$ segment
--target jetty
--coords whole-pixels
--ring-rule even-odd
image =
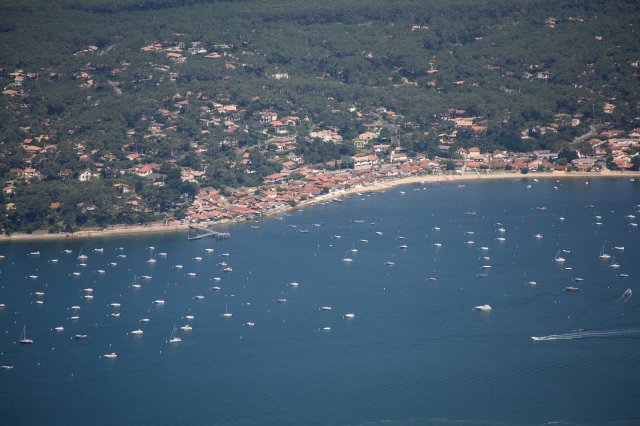
[[[220,232],[206,227],[202,227],[193,225],[189,225],[189,228],[196,231],[195,235],[188,235],[188,240],[194,240],[203,238],[212,237],[218,239],[218,240],[230,238],[231,234],[227,232]]]

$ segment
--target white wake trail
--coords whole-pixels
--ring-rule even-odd
[[[628,329],[626,330],[614,330],[592,331],[580,331],[562,334],[543,336],[532,336],[531,339],[535,341],[544,341],[567,340],[590,338],[619,337],[640,335],[640,329]]]

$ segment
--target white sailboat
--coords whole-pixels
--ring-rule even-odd
[[[168,341],[168,343],[177,343],[181,342],[181,338],[176,336],[176,328],[175,323],[172,330],[172,332]]]
[[[34,343],[33,340],[26,337],[26,325],[23,327],[19,342],[21,344],[32,344]]]
[[[607,260],[611,258],[612,257],[603,250],[605,250],[605,246],[603,243],[602,248],[599,257],[600,259]]]

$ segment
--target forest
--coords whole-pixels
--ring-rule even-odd
[[[271,154],[273,132],[262,124],[259,117],[264,110],[298,118],[295,151],[309,163],[324,163],[346,159],[355,152],[350,140],[363,131],[365,122],[383,120],[400,128],[399,141],[409,154],[448,155],[438,150],[440,134],[451,131],[450,111],[461,110],[488,129],[483,133],[460,132],[454,145],[520,151],[543,149],[561,151],[591,123],[629,131],[639,126],[638,69],[640,65],[640,3],[632,0],[451,0],[365,0],[316,2],[309,0],[129,0],[24,0],[0,3],[0,180],[3,184],[1,228],[7,232],[47,228],[53,232],[179,217],[199,187],[210,186],[226,190],[260,184],[265,176],[280,170],[283,163]],[[345,139],[338,145],[318,145],[307,137],[315,129],[333,129]],[[553,134],[530,130],[556,122],[558,116],[581,117],[581,127],[562,123]],[[185,168],[205,171],[197,182],[184,182],[179,175]],[[148,178],[135,173],[145,164],[154,170]],[[92,177],[87,182],[78,178],[88,169]],[[31,169],[36,177],[21,179]],[[602,111],[609,102],[616,109]]]

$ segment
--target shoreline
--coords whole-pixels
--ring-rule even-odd
[[[363,192],[377,192],[400,186],[421,183],[442,183],[466,181],[517,179],[544,179],[555,178],[559,179],[574,178],[601,178],[606,177],[615,178],[636,177],[640,178],[640,172],[615,172],[606,170],[599,172],[533,172],[526,174],[505,172],[481,174],[417,175],[367,183],[359,186],[337,191],[300,202],[294,207],[289,207],[265,213],[263,217],[267,218],[300,208],[304,208]],[[189,223],[178,221],[167,223],[152,223],[141,225],[115,225],[102,230],[83,230],[72,233],[63,233],[55,234],[44,231],[37,231],[31,234],[23,233],[17,233],[10,235],[0,235],[0,243],[63,240],[73,240],[91,238],[101,238],[158,233],[182,233],[189,230]],[[223,220],[210,224],[215,227],[249,222],[247,221]]]

